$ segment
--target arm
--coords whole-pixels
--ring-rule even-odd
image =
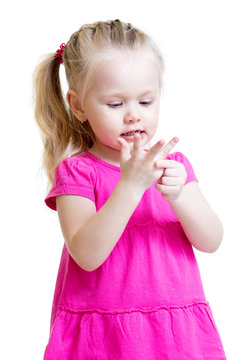
[[[129,220],[139,203],[144,193],[155,180],[157,175],[161,177],[162,170],[155,171],[156,163],[155,159],[157,155],[161,159],[165,159],[167,155],[179,140],[176,136],[163,147],[165,141],[159,140],[145,155],[141,142],[141,138],[139,134],[135,134],[133,148],[131,152],[128,142],[119,137],[117,140],[120,146],[120,157],[121,179],[117,185],[109,198],[99,211],[88,220],[77,232],[73,237],[69,247],[70,253],[77,253],[77,258],[81,260],[80,266],[89,271],[95,270],[104,262],[111,252],[124,231]]]
[[[217,215],[211,208],[205,199],[201,192],[197,182],[193,181],[183,186],[181,193],[178,198],[168,200],[175,214],[178,218],[182,226],[184,231],[190,242],[195,248],[201,251],[211,253],[217,250],[221,243],[223,236],[223,227],[221,222]]]
[[[156,170],[154,165],[156,156],[164,159],[178,141],[178,137],[174,137],[163,149],[164,141],[160,140],[145,154],[141,143],[141,138],[139,134],[135,134],[134,139],[134,143],[132,152],[126,140],[118,138],[120,146],[120,156],[121,178],[111,195],[102,207],[95,214],[91,204],[89,204],[87,214],[82,214],[83,206],[77,206],[84,201],[85,205],[87,200],[71,198],[71,203],[76,205],[68,208],[77,209],[77,214],[73,209],[74,215],[65,210],[60,206],[59,213],[62,218],[62,226],[69,252],[78,265],[87,271],[92,271],[97,269],[108,257],[124,231],[129,220],[139,203],[144,193],[163,172],[163,170]],[[63,200],[59,199],[60,205]]]
[[[74,236],[69,245],[69,251],[76,262],[86,271],[92,271],[96,269],[106,260],[121,236],[132,214],[138,205],[142,197],[143,193],[134,191],[127,184],[120,180],[109,198],[97,213],[92,216],[83,226],[81,226]]]

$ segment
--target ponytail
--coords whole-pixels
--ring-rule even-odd
[[[60,83],[59,70],[60,64],[54,54],[49,54],[36,68],[33,75],[35,95],[35,119],[41,131],[41,135],[43,143],[44,149],[42,161],[42,165],[46,172],[48,179],[47,190],[48,192],[53,182],[55,170],[59,163],[74,150],[79,150],[79,145],[84,145],[80,135],[82,124],[67,109],[64,100]],[[94,143],[88,139],[86,142],[86,134],[84,139],[88,146],[90,146]],[[85,151],[86,147],[82,146]]]

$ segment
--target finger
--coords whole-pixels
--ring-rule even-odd
[[[174,177],[176,178],[180,176],[180,173],[177,168],[177,171],[176,168],[165,168],[163,171],[163,175],[169,177]]]
[[[179,139],[178,137],[175,137],[171,139],[164,147],[161,151],[160,156],[161,159],[165,159],[174,146],[178,143]]]
[[[157,183],[156,182],[155,186],[157,189],[166,195],[171,195],[175,194],[178,188],[178,186],[170,186],[164,185]]]
[[[162,176],[161,179],[161,184],[163,185],[172,186],[176,186],[179,184],[179,180],[178,177],[172,177],[166,176]]]
[[[141,147],[141,135],[137,133],[135,133],[134,136],[134,142],[133,146],[132,155],[136,156],[137,155],[139,154],[139,151]]]
[[[155,166],[157,169],[161,169],[162,171],[162,176],[167,176],[176,178],[180,176],[181,175],[179,171],[178,172],[178,168],[176,171],[176,168],[164,168],[161,166],[156,166],[156,163]]]
[[[155,162],[155,163],[157,167],[162,168],[172,168],[170,169],[179,168],[181,166],[178,161],[172,160],[167,160],[161,159]]]
[[[120,163],[122,163],[128,160],[130,156],[130,151],[128,143],[123,139],[121,138],[117,138],[117,141],[120,145]]]
[[[159,155],[160,150],[162,149],[165,143],[166,142],[162,139],[160,140],[156,143],[156,144],[151,147],[147,153],[146,158],[149,160],[154,160],[157,155]]]

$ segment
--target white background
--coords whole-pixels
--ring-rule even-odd
[[[120,19],[139,27],[152,36],[162,51],[166,66],[160,116],[159,130],[153,142],[161,137],[168,141],[173,135],[181,138],[174,150],[183,152],[191,162],[204,196],[221,219],[224,226],[224,239],[219,249],[213,254],[202,253],[194,249],[198,261],[206,296],[210,304],[225,350],[228,360],[240,360],[239,338],[240,307],[239,280],[240,271],[239,262],[240,243],[239,218],[240,183],[239,158],[239,114],[240,60],[239,41],[240,27],[238,1],[189,0],[161,1],[70,1],[42,1],[21,1],[7,2],[1,10],[1,68],[1,204],[2,212],[0,265],[1,275],[1,337],[0,358],[6,360],[10,359],[41,360],[48,338],[52,299],[63,242],[57,213],[47,208],[44,202],[46,183],[45,174],[40,172],[42,149],[40,134],[34,119],[32,100],[32,72],[43,54],[56,51],[62,42],[67,42],[71,34],[83,24],[99,20]]]

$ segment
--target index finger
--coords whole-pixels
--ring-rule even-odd
[[[164,148],[161,149],[160,154],[160,159],[164,160],[175,145],[178,143],[179,139],[179,138],[175,136],[175,137],[170,140],[164,147]]]

